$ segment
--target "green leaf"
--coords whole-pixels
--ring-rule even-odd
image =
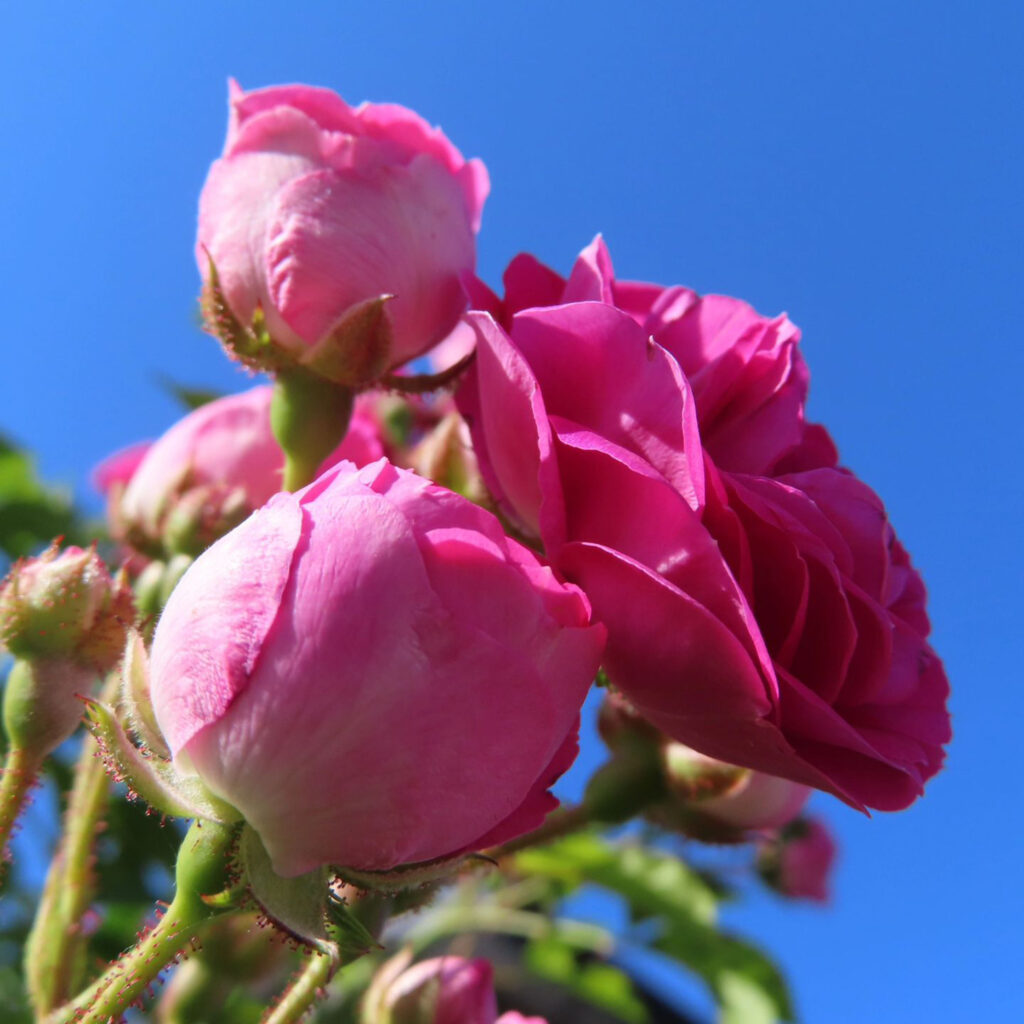
[[[633,844],[611,844],[596,834],[572,835],[542,848],[526,850],[516,856],[516,866],[522,873],[561,879],[576,886],[588,883],[598,885],[623,897],[636,919],[655,919],[660,927],[650,946],[685,965],[707,983],[720,1003],[722,1024],[766,1024],[778,1020],[792,1020],[792,1006],[784,980],[774,963],[755,946],[717,929],[717,898],[713,886],[674,855]]]
[[[158,381],[161,388],[180,403],[187,410],[192,411],[222,397],[224,393],[216,390],[185,385],[165,375],[159,375]]]
[[[523,851],[516,858],[516,867],[527,874],[539,874],[569,882],[576,886],[588,882],[600,885],[622,895],[641,917],[666,916],[710,925],[715,921],[717,901],[713,890],[703,878],[675,857],[633,845],[615,846],[593,834],[577,834],[540,848]]]
[[[525,952],[525,961],[527,968],[540,977],[563,987],[579,999],[603,1010],[627,1024],[647,1024],[649,1017],[645,1006],[636,994],[632,982],[623,971],[607,963],[581,961],[576,952],[556,936],[552,935],[528,943]]]
[[[79,539],[81,531],[70,498],[58,491],[47,488],[39,481],[30,455],[0,437],[0,549],[10,560],[26,555],[60,534],[72,540]]]

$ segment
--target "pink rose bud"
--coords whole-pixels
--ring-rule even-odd
[[[497,1006],[493,983],[493,967],[484,959],[469,960],[458,956],[446,956],[415,963],[393,980],[383,994],[373,1024],[496,1024]]]
[[[746,771],[736,780],[734,785],[726,791],[697,802],[694,807],[699,813],[720,823],[744,832],[778,828],[792,821],[804,807],[811,793],[810,787],[760,772]]]
[[[10,742],[39,762],[72,734],[80,719],[82,707],[75,694],[87,694],[96,677],[111,670],[120,659],[134,615],[133,594],[121,578],[113,579],[95,550],[70,547],[61,553],[55,544],[39,557],[19,561],[0,589],[0,642],[17,658],[6,682],[3,705],[4,726]]]
[[[549,1024],[544,1018],[534,1016],[526,1017],[517,1011],[509,1011],[497,1019],[496,1024]]]
[[[18,561],[0,590],[0,641],[15,657],[25,659],[61,659],[104,673],[113,668],[123,652],[128,629],[134,620],[134,607],[131,591],[122,580],[112,578],[106,566],[95,550],[71,546],[61,552],[55,543],[40,556]]]
[[[467,301],[461,280],[475,265],[475,237],[488,187],[486,171],[478,160],[466,161],[445,136],[408,109],[392,104],[365,104],[354,108],[329,90],[299,85],[275,87],[245,93],[232,82],[230,123],[223,156],[212,165],[200,201],[197,259],[207,285],[206,309],[211,328],[241,356],[259,364],[267,342],[251,340],[265,332],[270,342],[265,369],[298,362],[345,386],[359,386],[416,356],[443,339],[455,325]],[[238,347],[238,329],[256,332]]]
[[[96,480],[119,484],[110,494],[112,531],[138,550],[158,557],[171,550],[195,555],[280,491],[284,456],[270,429],[271,387],[263,386],[205,404],[180,420],[144,452],[135,465],[120,452],[96,470]],[[384,454],[369,398],[358,398],[347,435],[322,468],[346,458],[362,466]]]
[[[830,890],[830,878],[837,852],[836,843],[828,829],[821,821],[813,818],[806,818],[794,822],[782,831],[777,839],[764,841],[759,853],[758,868],[763,878],[776,890],[787,897],[828,902]]]
[[[536,827],[556,803],[546,790],[574,759],[579,708],[600,661],[605,631],[589,624],[589,607],[580,590],[562,583],[526,549],[507,537],[495,517],[460,497],[382,460],[357,472],[343,463],[295,494],[280,494],[196,560],[174,591],[155,632],[150,684],[157,721],[179,766],[197,771],[211,791],[237,808],[258,832],[278,874],[291,877],[327,863],[375,872],[486,847]]]

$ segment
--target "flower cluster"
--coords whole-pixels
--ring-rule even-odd
[[[905,808],[939,767],[949,732],[946,677],[929,643],[923,586],[874,492],[841,465],[828,432],[805,417],[809,375],[790,319],[763,317],[738,299],[618,280],[601,239],[584,249],[567,280],[525,254],[509,264],[500,299],[472,278],[473,240],[487,183],[483,171],[412,114],[395,107],[350,107],[324,90],[291,87],[233,94],[228,142],[202,193],[198,249],[201,265],[238,324],[260,313],[269,347],[302,360],[305,370],[359,366],[370,376],[343,378],[360,389],[453,332],[476,352],[455,393],[487,491],[517,542],[484,510],[387,462],[366,397],[341,444],[295,496],[277,496],[199,558],[173,595],[154,638],[152,695],[171,753],[257,828],[279,872],[296,874],[324,862],[377,871],[481,848],[540,824],[546,787],[573,760],[575,717],[599,663],[636,712],[672,740],[719,761],[830,792],[856,807]],[[184,518],[224,528],[264,503],[280,486],[281,456],[272,439],[269,389],[259,389],[197,411],[145,454],[120,494],[122,535],[156,540]],[[366,351],[384,336],[351,329],[356,306],[386,296],[387,358]]]
[[[372,950],[387,911],[414,909],[483,850],[489,863],[590,826],[566,873],[525,858],[525,903],[556,899],[564,884],[620,880],[644,917],[660,912],[662,870],[617,869],[614,851],[584,847],[600,826],[636,818],[704,842],[749,844],[755,872],[781,895],[823,901],[836,848],[826,826],[803,812],[815,788],[862,810],[907,808],[941,767],[950,732],[947,675],[930,644],[924,585],[873,490],[842,465],[829,431],[806,418],[809,377],[796,326],[784,315],[769,319],[735,298],[618,279],[601,238],[584,248],[566,278],[525,254],[508,264],[500,297],[473,274],[487,173],[413,112],[391,105],[349,106],[334,93],[299,85],[244,92],[232,84],[227,142],[202,188],[197,245],[205,326],[235,358],[274,381],[197,408],[153,444],[124,449],[96,472],[135,599],[80,548],[20,565],[0,595],[0,638],[20,660],[4,709],[8,734],[40,760],[75,727],[80,694],[104,756],[120,779],[162,813],[199,819],[179,851],[176,897],[152,935],[65,1010],[65,1020],[114,1020],[211,914],[254,910],[318,952],[280,1021],[297,1019],[340,960]],[[384,966],[363,1001],[365,1020],[387,1024],[527,1021],[515,1011],[500,1018],[487,961],[406,954]],[[581,708],[595,678],[606,688],[600,726],[612,759],[590,779],[582,804],[553,819],[551,787],[576,759]],[[28,963],[37,971],[36,1009],[49,1012],[66,977],[47,963],[81,961],[55,908]],[[0,847],[31,780],[7,771],[0,799]],[[59,722],[40,724],[57,655],[79,672],[62,685]],[[94,702],[80,676],[109,672],[128,634],[120,688]],[[560,950],[559,978],[585,977],[575,951]],[[709,943],[715,934],[704,911],[689,924]]]

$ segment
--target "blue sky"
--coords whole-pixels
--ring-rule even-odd
[[[843,846],[834,906],[822,912],[761,900],[731,915],[734,925],[772,948],[789,970],[804,1020],[828,1024],[1012,1019],[1024,1001],[1009,979],[1022,904],[1017,864],[1022,843],[1016,774],[1022,713],[1020,398],[1024,370],[1015,314],[1021,287],[1021,9],[1009,4],[606,3],[350,3],[6,4],[0,12],[0,140],[0,273],[5,301],[0,429],[37,449],[43,471],[88,499],[87,469],[112,448],[165,430],[178,412],[157,385],[159,375],[227,390],[246,383],[193,321],[198,279],[192,256],[196,200],[208,165],[222,147],[228,75],[249,86],[301,80],[334,88],[350,100],[393,100],[414,107],[489,166],[493,187],[480,238],[480,270],[494,284],[511,255],[526,248],[563,270],[597,231],[605,233],[619,274],[741,296],[767,314],[786,310],[801,328],[813,377],[811,414],[829,425],[847,463],[884,495],[894,523],[929,582],[935,641],[953,680],[954,740],[947,769],[911,811],[867,820],[824,798],[817,805],[835,826]]]

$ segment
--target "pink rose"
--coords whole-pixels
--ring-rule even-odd
[[[469,315],[477,331],[477,358],[457,398],[470,426],[484,481],[516,522],[542,538],[553,566],[586,591],[597,618],[610,630],[605,668],[637,710],[668,735],[714,758],[831,791],[854,805],[893,809],[908,805],[940,766],[949,732],[946,676],[928,643],[923,585],[894,536],[878,497],[850,474],[830,467],[773,479],[719,471],[702,450],[693,392],[679,362],[627,314],[604,303],[580,302],[517,314],[507,334],[486,314]]]
[[[505,297],[500,301],[477,285],[476,303],[509,329],[514,315],[526,309],[584,301],[604,302],[625,311],[679,363],[692,388],[703,445],[720,469],[772,475],[776,472],[836,465],[836,450],[824,427],[806,423],[804,414],[810,376],[799,349],[800,330],[783,314],[769,320],[738,299],[717,295],[701,296],[688,288],[616,281],[609,253],[600,236],[579,255],[568,281],[526,253],[514,258],[504,273]]]
[[[343,358],[357,368],[371,365],[379,372],[407,361],[441,340],[454,326],[467,302],[460,278],[472,271],[475,261],[475,237],[488,187],[486,171],[478,160],[466,161],[448,139],[410,110],[392,104],[364,104],[353,109],[332,91],[300,85],[273,87],[245,93],[231,83],[231,115],[223,157],[213,163],[200,199],[197,259],[205,279],[212,257],[224,296],[235,317],[246,327],[260,308],[273,342],[298,359],[338,329],[363,303],[392,295],[383,313],[389,325],[387,352],[382,360],[349,351]]]
[[[826,826],[817,819],[805,818],[793,823],[774,840],[764,840],[758,855],[758,867],[765,880],[782,895],[825,903],[829,900],[830,880],[837,853],[836,843]]]
[[[577,588],[561,584],[529,551],[506,537],[495,517],[462,498],[382,460],[357,472],[342,463],[296,494],[281,494],[199,557],[175,589],[157,628],[152,651],[152,693],[156,716],[174,757],[194,768],[214,793],[233,804],[259,833],[278,873],[292,876],[326,863],[378,871],[492,845],[533,828],[556,803],[546,790],[575,758],[578,712],[600,659],[605,630],[589,624],[589,606]]]
[[[236,522],[263,504],[280,489],[284,456],[272,433],[270,423],[271,386],[262,386],[205,404],[180,420],[151,446],[134,446],[116,454],[95,470],[96,480],[110,490],[114,531],[141,549],[159,550],[168,519],[185,502],[195,506],[194,514],[207,520],[214,531],[227,510]],[[370,399],[362,395],[356,401],[348,433],[322,469],[346,459],[362,466],[381,457],[383,450]]]

